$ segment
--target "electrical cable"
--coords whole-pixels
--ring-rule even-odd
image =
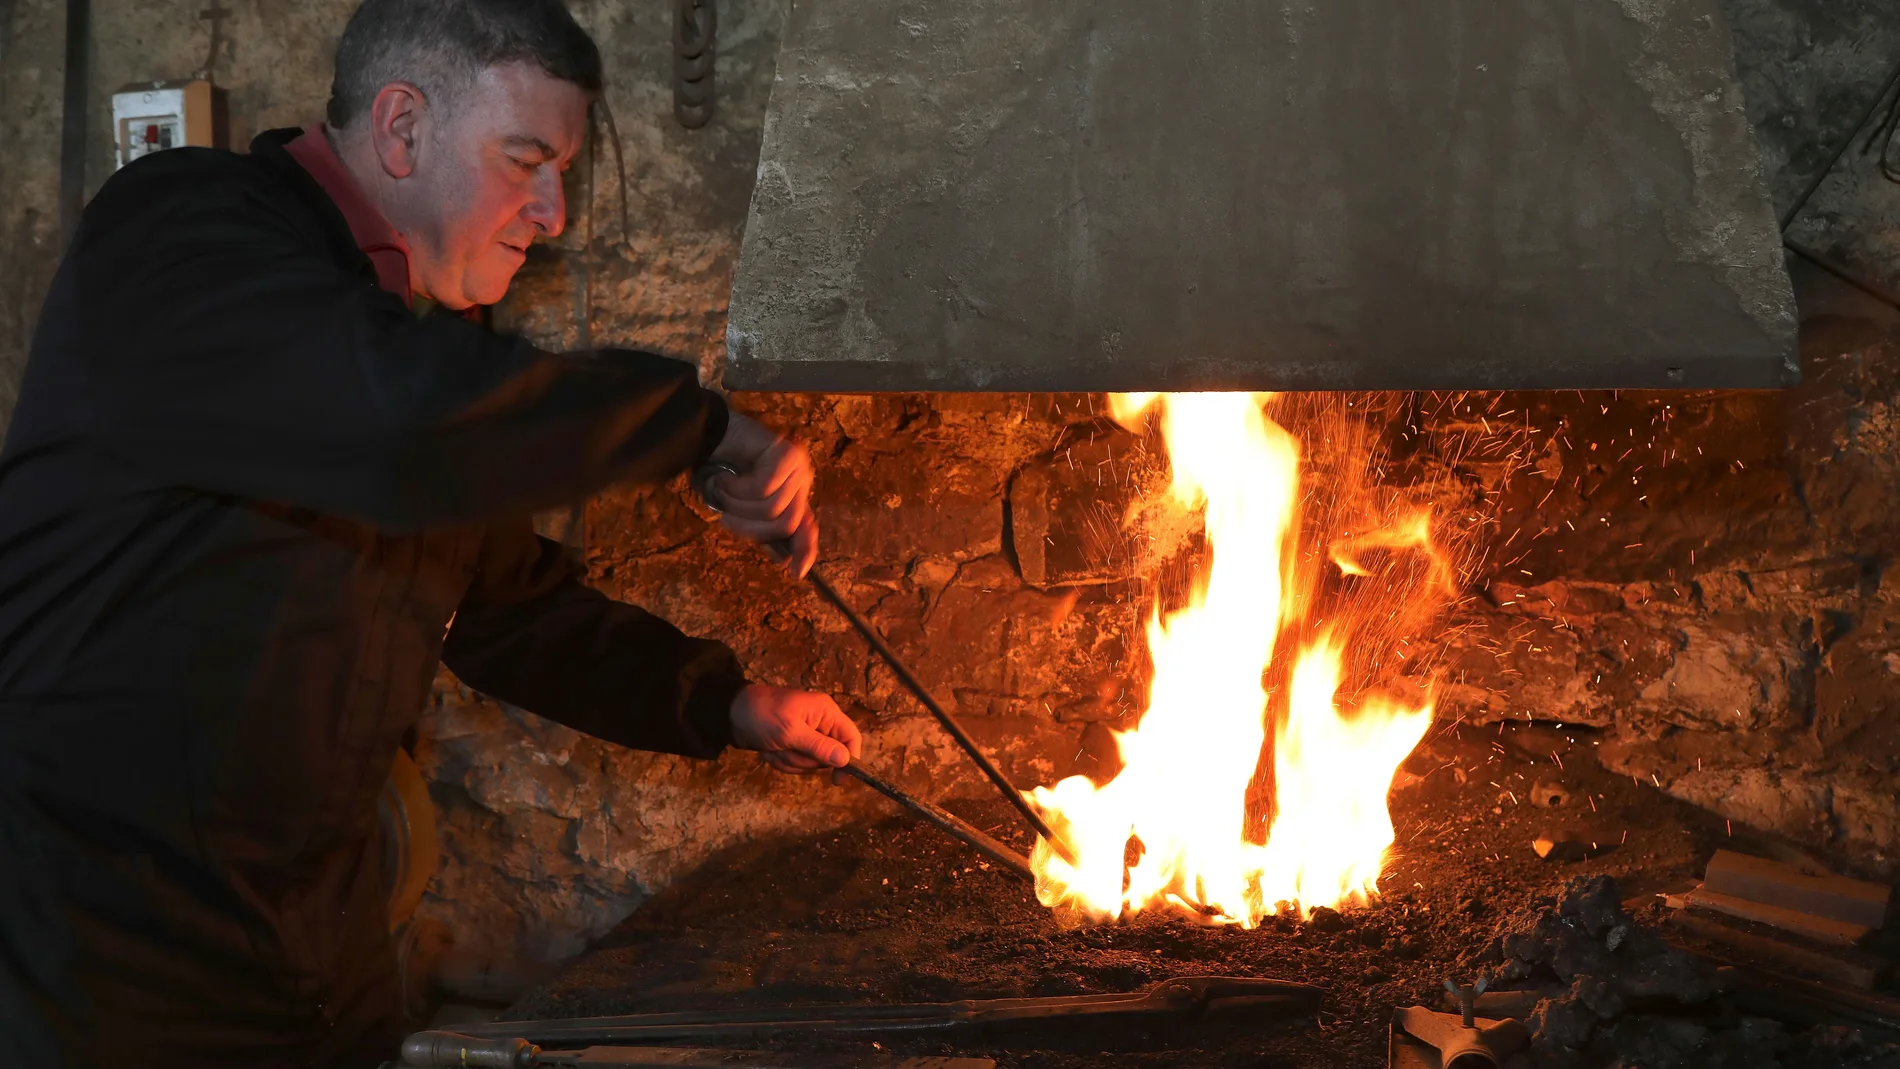
[[[1805,206],[1829,176],[1840,159],[1852,145],[1856,137],[1900,82],[1900,63],[1896,63],[1892,71],[1862,115],[1842,139],[1830,157],[1826,166],[1819,172],[1797,200],[1784,214],[1780,222],[1780,230],[1785,233]]]
[[[1783,247],[1842,281],[1885,304],[1900,309],[1900,298],[1829,257],[1788,237],[1787,232],[1814,195],[1825,182],[1846,152],[1885,103],[1888,108],[1887,115],[1878,122],[1862,147],[1863,156],[1871,151],[1876,143],[1882,144],[1879,166],[1882,174],[1891,181],[1900,182],[1900,163],[1888,160],[1900,122],[1900,62],[1897,62],[1859,119],[1839,142],[1826,164],[1779,220]]]

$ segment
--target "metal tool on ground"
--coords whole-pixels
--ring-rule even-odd
[[[1778,937],[1764,930],[1747,927],[1717,916],[1701,915],[1695,910],[1686,908],[1672,912],[1668,919],[1671,927],[1691,939],[1767,968],[1784,970],[1850,989],[1873,991],[1889,963],[1878,956],[1843,947],[1818,947]]]
[[[1441,1066],[1445,1069],[1496,1069],[1530,1041],[1530,1033],[1524,1022],[1515,1019],[1493,1020],[1475,1016],[1475,1003],[1486,987],[1484,979],[1471,986],[1459,985],[1448,979],[1444,986],[1457,1000],[1461,1011],[1457,1014],[1440,1013],[1419,1005],[1395,1009],[1389,1032],[1389,1069],[1424,1069]]]
[[[905,792],[875,775],[856,763],[844,765],[843,771],[914,812],[932,824],[1014,873],[1033,882],[1034,873],[1027,859],[1007,846],[945,810]]]
[[[1703,937],[1736,944],[1751,943],[1787,965],[1798,959],[1820,960],[1812,951],[1792,942],[1778,951],[1769,939],[1759,939],[1712,924],[1708,918],[1717,914],[1790,933],[1804,940],[1838,949],[1843,968],[1851,969],[1856,947],[1866,944],[1871,933],[1885,926],[1893,890],[1886,885],[1841,877],[1815,868],[1811,872],[1784,862],[1718,849],[1707,865],[1704,883],[1686,892],[1664,895],[1665,904],[1675,910],[1679,924],[1698,929]],[[1800,967],[1814,972],[1813,963]],[[1822,976],[1837,971],[1829,967]]]
[[[1783,862],[1717,849],[1706,867],[1704,890],[1708,892],[1870,929],[1881,929],[1887,917],[1892,889],[1886,885],[1823,873],[1804,872]]]
[[[1244,1010],[1252,1020],[1285,1019],[1307,1016],[1317,1011],[1323,991],[1311,985],[1267,979],[1218,977],[1184,977],[1162,982],[1143,992],[1039,998],[1012,998],[905,1005],[851,1005],[671,1013],[531,1021],[508,1021],[465,1028],[472,1038],[524,1039],[543,1044],[570,1043],[656,1042],[683,1039],[724,1040],[788,1035],[946,1032],[967,1028],[1086,1020],[1093,1025],[1116,1019],[1199,1019],[1210,1014]]]
[[[1462,1027],[1468,1029],[1475,1028],[1475,1005],[1477,1000],[1485,991],[1488,985],[1488,979],[1481,977],[1473,984],[1468,986],[1458,984],[1448,977],[1443,983],[1447,992],[1452,995],[1459,1009]]]
[[[1517,990],[1474,992],[1470,1004],[1473,1015],[1500,1020],[1508,1018],[1523,1020],[1528,1018],[1538,1003],[1546,999],[1564,997],[1569,987],[1559,984],[1548,984],[1538,988]],[[1445,997],[1441,1010],[1464,1013],[1464,1002],[1461,994],[1451,993]]]
[[[814,588],[846,618],[907,688],[972,759],[986,776],[1038,834],[1060,850],[1064,847],[1040,815],[978,746],[954,717],[943,707],[875,628],[848,604],[822,573],[814,567],[806,577]]]
[[[1665,902],[1675,908],[1709,911],[1780,929],[1820,943],[1850,949],[1864,941],[1872,930],[1865,926],[1816,915],[1803,910],[1786,908],[1709,890],[1705,884],[1682,894],[1668,896]]]
[[[399,1055],[403,1066],[469,1069],[528,1069],[543,1064],[541,1048],[519,1037],[479,1038],[445,1031],[431,1030],[411,1034],[403,1043]]]
[[[448,1032],[433,1031],[414,1034],[404,1044],[402,1065],[414,1069],[537,1069],[541,1067],[585,1066],[600,1069],[800,1069],[994,1069],[994,1060],[982,1058],[908,1057],[878,1053],[831,1054],[806,1052],[779,1052],[689,1048],[615,1046],[594,1046],[573,1050],[545,1051],[519,1038],[484,1039]]]
[[[1017,790],[951,714],[947,711],[870,622],[857,613],[815,566],[807,573],[806,578],[822,597],[841,613],[885,662],[901,682],[933,716],[1036,832],[1067,860],[1074,862],[1074,854],[1054,833],[1021,791]],[[714,511],[723,511],[714,479],[721,474],[737,475],[738,471],[727,464],[709,463],[696,469],[693,484],[702,501]]]
[[[1842,1025],[1854,1027],[1880,1042],[1900,1042],[1900,998],[1870,989],[1888,962],[1864,956],[1844,957],[1839,952],[1816,947],[1800,948],[1767,934],[1765,930],[1750,931],[1719,925],[1712,917],[1696,918],[1685,910],[1673,914],[1664,938],[1672,945],[1717,966],[1731,988],[1733,1002],[1746,1013],[1779,1020],[1793,1028]],[[1870,977],[1858,967],[1878,961],[1878,967]],[[1832,958],[1831,966],[1821,958]]]

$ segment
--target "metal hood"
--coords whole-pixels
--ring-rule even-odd
[[[1716,0],[796,0],[780,56],[731,306],[726,385],[743,390],[1091,390],[1768,387],[1797,381],[1794,300]]]

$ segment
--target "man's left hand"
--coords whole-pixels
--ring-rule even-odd
[[[732,411],[726,434],[709,459],[737,470],[738,475],[722,474],[714,479],[722,521],[734,533],[763,544],[788,543],[790,552],[787,565],[801,579],[816,561],[818,553],[818,525],[810,504],[814,468],[808,451],[801,443],[781,436],[750,417]]]
[[[803,774],[833,770],[833,783],[841,781],[842,774],[835,771],[862,754],[862,739],[857,727],[829,696],[815,692],[753,684],[742,689],[730,707],[733,745],[760,753],[764,761],[783,772]]]

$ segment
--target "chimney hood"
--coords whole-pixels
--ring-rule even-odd
[[[783,42],[732,299],[725,384],[739,390],[1273,390],[1774,387],[1798,381],[1792,292],[1717,0],[794,0]]]

